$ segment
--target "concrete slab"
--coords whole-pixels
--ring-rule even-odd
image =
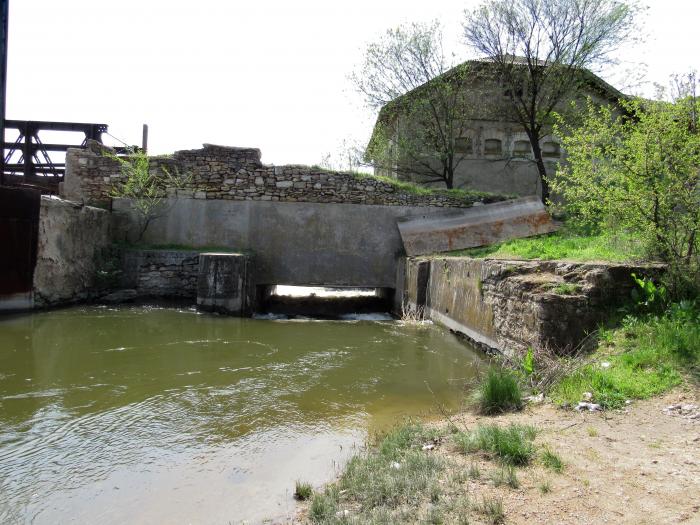
[[[557,229],[539,198],[532,196],[469,208],[411,218],[396,220],[406,253],[410,256],[429,254],[489,245],[511,239],[526,237],[552,232]]]

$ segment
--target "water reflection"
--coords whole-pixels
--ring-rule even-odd
[[[288,490],[299,477],[319,483],[333,475],[333,459],[340,459],[372,432],[405,415],[429,412],[437,402],[454,409],[462,397],[461,386],[474,372],[479,356],[449,334],[435,327],[403,326],[395,322],[308,322],[235,319],[199,314],[195,311],[157,308],[94,308],[90,306],[0,320],[0,522],[56,523],[74,519],[78,522],[235,522],[291,512],[293,504]]]

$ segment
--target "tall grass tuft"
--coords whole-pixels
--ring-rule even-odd
[[[504,428],[494,425],[480,426],[472,432],[457,434],[454,439],[457,446],[464,454],[482,451],[491,454],[507,465],[525,465],[530,462],[534,454],[534,447],[532,442],[536,434],[534,427],[512,424]]]
[[[516,378],[511,372],[505,369],[496,367],[491,367],[479,386],[476,398],[478,411],[483,414],[490,415],[511,411],[521,410],[523,404],[520,387]]]

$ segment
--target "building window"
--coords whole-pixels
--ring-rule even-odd
[[[531,153],[531,149],[530,142],[526,140],[518,140],[514,142],[513,154],[516,156],[529,156]]]
[[[473,154],[473,143],[471,137],[460,137],[455,140],[455,152],[461,154]]]
[[[561,153],[560,145],[558,143],[549,141],[551,142],[545,142],[542,147],[542,157],[560,157]]]
[[[484,143],[484,155],[502,155],[502,141],[498,139],[486,139]]]

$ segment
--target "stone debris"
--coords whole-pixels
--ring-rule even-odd
[[[593,398],[593,394],[590,392],[584,392],[582,395],[583,401],[590,402],[591,402]]]
[[[432,450],[436,447],[435,443],[433,443],[423,444],[422,449],[424,451]]]
[[[664,413],[671,416],[676,416],[691,420],[700,421],[700,406],[693,404],[689,404],[677,403],[679,404],[670,405],[662,410]]]
[[[545,398],[543,393],[540,393],[536,395],[527,396],[523,399],[527,402],[536,404],[543,403]]]
[[[588,402],[579,402],[577,406],[576,405],[575,410],[579,411],[583,411],[585,410],[593,412],[594,411],[601,411],[602,409],[601,405],[599,404]]]
[[[392,462],[390,467],[396,470],[400,470],[401,468],[401,464],[398,462]]]

